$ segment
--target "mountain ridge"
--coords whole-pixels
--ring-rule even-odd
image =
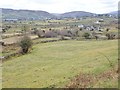
[[[54,18],[52,19],[59,18],[79,18],[85,16],[92,16],[97,15],[99,14],[83,11],[74,11],[62,13],[61,14],[55,13],[50,13],[46,11],[38,10],[34,10],[20,9],[13,9],[5,8],[0,8],[1,9],[2,9],[2,18],[5,19],[34,19],[32,20],[37,19],[50,19]],[[113,11],[115,12],[106,13],[110,15],[111,14],[112,15],[116,15],[117,13],[116,12],[118,11]]]

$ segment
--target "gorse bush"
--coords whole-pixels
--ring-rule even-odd
[[[22,50],[22,52],[23,54],[28,53],[29,48],[32,46],[32,41],[30,37],[26,36],[24,36],[21,40],[19,44]]]

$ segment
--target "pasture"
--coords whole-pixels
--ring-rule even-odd
[[[58,19],[44,20],[28,20],[18,21],[20,20],[14,22],[10,21],[3,21],[2,34],[2,39],[1,43],[2,47],[0,50],[2,53],[0,54],[2,58],[6,56],[10,56],[10,57],[6,59],[3,63],[2,76],[2,84],[3,88],[57,88],[55,87],[64,88],[102,88],[117,88],[118,86],[118,59],[118,43],[117,39],[119,39],[118,34],[116,19],[112,17],[86,17],[84,18],[74,18],[64,19],[56,20]],[[22,39],[25,34],[30,37],[33,43],[32,47],[28,53],[24,55],[21,54],[21,48],[19,44],[20,40]],[[11,56],[12,54],[16,53],[16,52],[20,53],[14,56]],[[98,22],[102,18],[103,20],[102,22]],[[2,45],[2,41],[5,43]]]
[[[93,83],[88,84],[84,83],[87,87],[107,88],[111,87],[112,88],[117,88],[118,86],[118,82],[117,78],[118,76],[116,72],[118,61],[118,44],[117,40],[97,40],[99,41],[93,40],[78,41],[74,40],[69,40],[65,41],[56,42],[48,43],[42,43],[34,45],[31,52],[25,55],[18,57],[13,57],[9,60],[4,62],[3,65],[3,80],[2,84],[3,88],[37,88],[58,87],[67,87],[67,85],[70,85],[72,79],[77,75],[79,76],[81,74],[85,75],[90,74],[94,77],[99,75],[103,78],[102,74],[105,72],[109,72],[110,71],[113,78],[109,77],[109,73],[104,75],[104,79],[99,79]],[[111,63],[112,63],[112,67],[111,67],[109,62],[107,59],[108,57]],[[114,73],[110,70],[114,68]],[[76,82],[75,80],[73,83]]]

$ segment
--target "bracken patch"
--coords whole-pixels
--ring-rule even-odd
[[[94,84],[95,84],[100,81],[105,81],[111,79],[117,79],[118,77],[118,75],[117,70],[112,70],[114,69],[110,70],[104,72],[100,74],[95,76],[96,75],[90,74],[80,73],[80,74],[76,76],[72,79],[71,78],[71,82],[67,85],[65,86],[68,88],[90,88],[94,86]]]

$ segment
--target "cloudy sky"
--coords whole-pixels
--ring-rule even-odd
[[[4,8],[19,9],[37,10],[41,10],[50,12],[51,13],[62,13],[72,11],[86,11],[94,13],[100,13],[98,14],[105,13],[113,11],[117,11],[118,9],[118,1],[120,0],[0,0],[0,8]]]

